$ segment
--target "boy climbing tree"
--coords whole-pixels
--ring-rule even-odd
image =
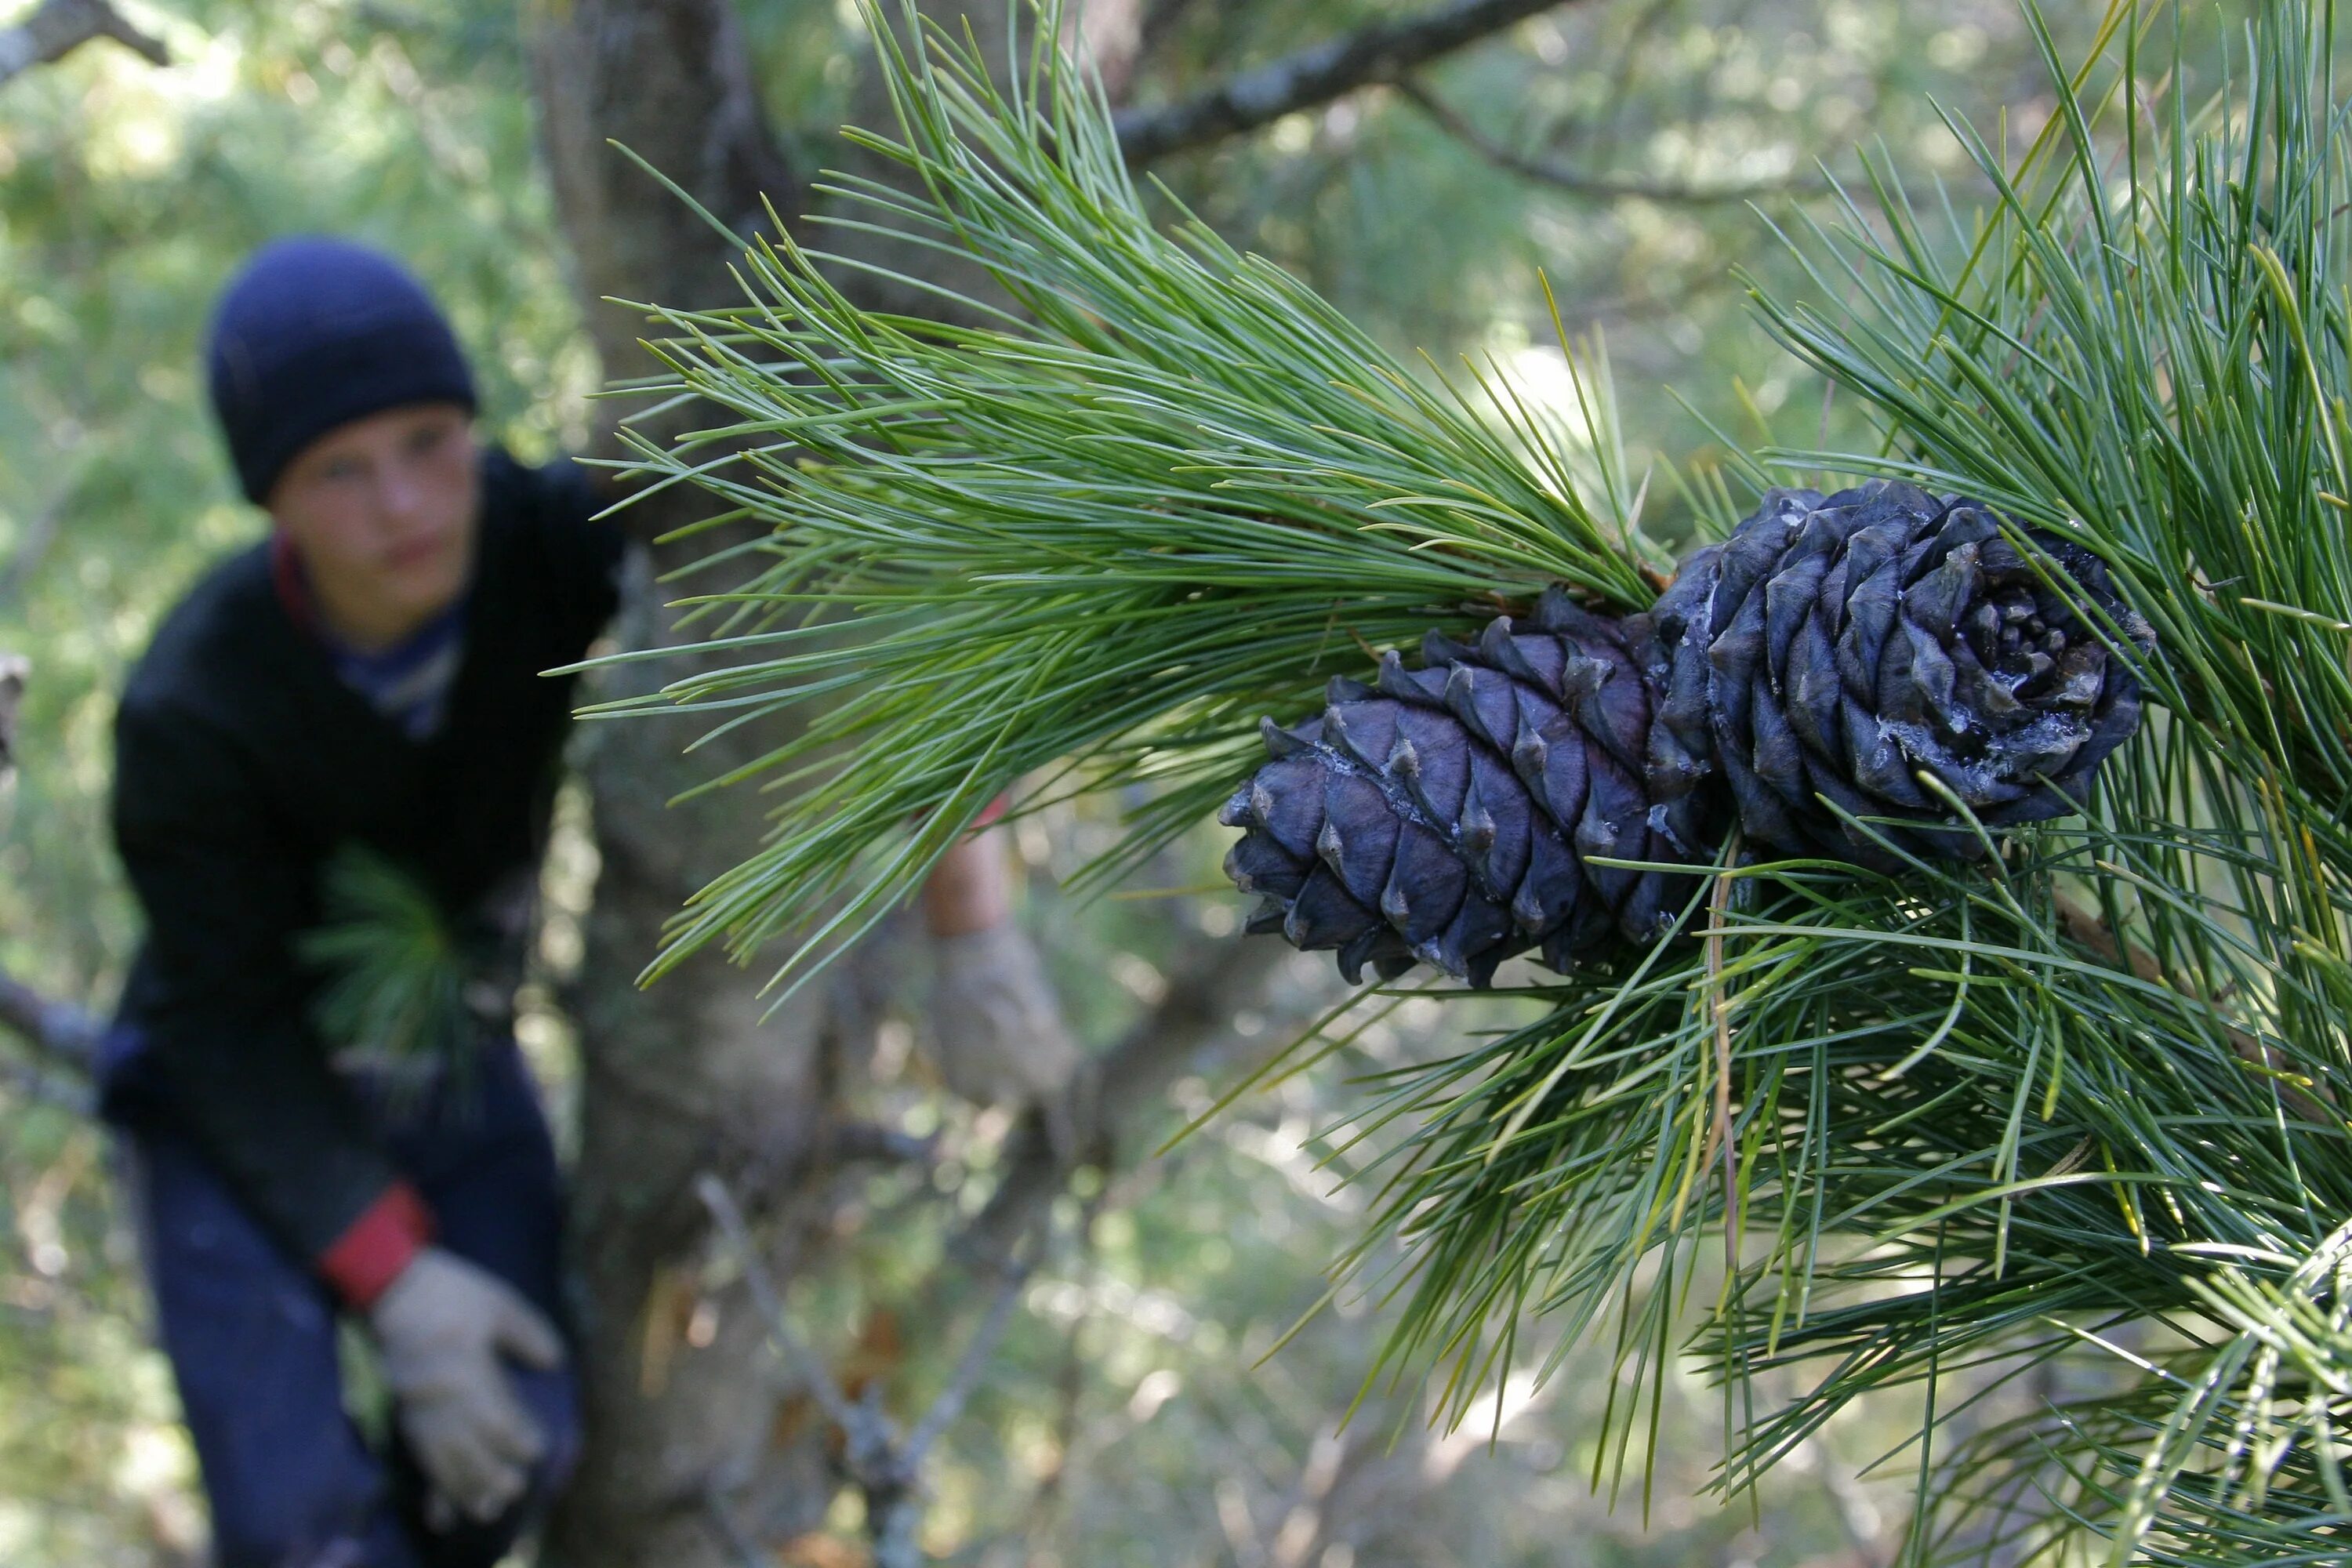
[[[160,1325],[203,1469],[223,1564],[490,1564],[563,1480],[578,1449],[580,1416],[561,1288],[562,1201],[554,1149],[506,1010],[525,942],[573,688],[541,673],[579,660],[614,608],[625,534],[599,510],[614,500],[569,460],[534,468],[476,437],[474,380],[451,330],[424,289],[391,259],[344,240],[308,237],[266,246],[223,294],[209,333],[209,389],[243,494],[270,515],[269,537],[214,567],[163,622],[120,703],[114,817],[118,847],[150,926],[101,1059],[105,1108],[131,1145]],[[315,932],[334,911],[336,877],[356,857],[415,889],[464,972],[467,1026],[432,1051],[338,1037],[324,1026]],[[975,836],[942,862],[923,903],[940,950],[942,1054],[963,1054],[950,1086],[1005,1081],[983,1068],[995,1053],[1063,1062],[1069,1049],[1033,952],[1012,927],[1002,845]],[[366,1325],[394,1405],[394,1435],[381,1452],[346,1415],[336,1325],[346,1313]]]

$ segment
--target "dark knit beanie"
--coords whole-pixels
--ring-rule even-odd
[[[476,407],[473,381],[451,329],[422,286],[394,260],[366,247],[331,237],[295,237],[274,241],[257,251],[224,292],[214,313],[206,347],[211,396],[246,496],[260,504],[286,466],[308,444],[342,424],[406,404],[446,401]]]

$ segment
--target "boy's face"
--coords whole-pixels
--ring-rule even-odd
[[[331,628],[364,644],[394,641],[453,604],[465,589],[470,567],[478,500],[476,454],[469,413],[460,405],[431,402],[391,409],[339,426],[303,448],[286,468],[268,494],[267,507],[299,554]]]

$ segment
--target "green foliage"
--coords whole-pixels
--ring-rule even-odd
[[[1956,123],[1997,202],[1975,229],[1948,204],[1934,234],[1884,163],[1872,169],[1883,233],[1855,206],[1801,247],[1832,303],[1765,305],[1774,330],[1884,424],[1884,452],[1801,456],[1821,469],[1902,472],[1982,496],[2101,553],[2160,637],[2145,678],[2165,710],[2110,772],[2082,821],[2014,835],[1983,868],[1917,864],[1889,879],[1828,863],[1732,864],[1638,964],[1525,987],[1543,1016],[1444,1060],[1389,1070],[1361,1127],[1393,1133],[1373,1167],[1381,1202],[1357,1267],[1391,1268],[1404,1302],[1386,1359],[1401,1377],[1443,1368],[1444,1410],[1457,1420],[1514,1364],[1530,1310],[1548,1316],[1549,1367],[1599,1335],[1631,1392],[1604,1415],[1615,1467],[1655,1439],[1659,1378],[1685,1339],[1706,1234],[1725,1237],[1721,1289],[1696,1321],[1727,1384],[1728,1489],[1745,1487],[1864,1394],[1918,1389],[1919,1553],[2072,1549],[2195,1564],[2333,1559],[2348,1509],[2336,1448],[2347,1402],[2342,1216],[2352,1209],[2345,762],[2352,719],[2343,458],[2347,359],[2332,31],[2284,5],[2264,8],[2242,86],[2192,106],[2177,51],[2160,116],[2139,81],[2145,16],[2116,5],[2078,76],[2034,17],[2059,110],[2018,167]],[[824,283],[819,253],[760,250],[751,308],[667,315],[677,383],[734,409],[761,485],[646,447],[646,471],[707,484],[773,530],[785,563],[723,603],[736,617],[846,608],[866,635],[855,655],[788,626],[709,645],[782,652],[671,694],[761,712],[824,694],[836,705],[771,765],[801,770],[772,846],[704,894],[677,931],[680,951],[723,933],[747,948],[850,890],[836,923],[881,908],[999,786],[1058,760],[1045,792],[1164,779],[1132,845],[1146,847],[1248,767],[1236,720],[1300,694],[1331,658],[1314,616],[1375,645],[1557,576],[1613,604],[1641,603],[1647,555],[1604,404],[1586,402],[1596,484],[1496,381],[1482,439],[1473,400],[1413,387],[1316,296],[1191,227],[1151,229],[1079,79],[1047,55],[1013,61],[1001,91],[965,44],[934,34],[906,53],[886,42],[902,140],[877,144],[921,179],[924,200],[856,189],[892,225],[978,257],[1028,314],[982,330],[863,315]],[[1937,1400],[1964,1371],[1999,1389],[2087,1344],[2116,1357],[2111,1384],[1990,1428]],[[1792,1398],[1759,1402],[1759,1377],[1798,1374]]]
[[[1300,703],[1315,680],[1445,616],[1460,620],[1559,580],[1621,605],[1647,597],[1636,494],[1618,455],[1603,449],[1599,499],[1561,462],[1562,424],[1474,363],[1465,385],[1429,388],[1278,267],[1238,253],[1197,221],[1167,234],[1146,213],[1098,105],[1050,51],[1001,92],[974,47],[938,37],[912,57],[877,22],[905,140],[850,133],[908,171],[928,200],[866,181],[837,188],[856,226],[885,221],[929,247],[974,256],[1024,314],[948,294],[941,323],[863,312],[824,279],[827,253],[763,240],[748,262],[765,297],[748,309],[656,312],[674,333],[661,350],[677,374],[639,391],[708,399],[736,417],[666,447],[637,439],[643,473],[698,483],[772,528],[762,569],[728,594],[688,602],[733,612],[705,646],[725,658],[647,700],[751,721],[824,694],[825,710],[752,769],[792,783],[772,844],[697,894],[674,932],[672,958],[722,934],[743,952],[784,930],[868,929],[1001,790],[1031,771],[1060,763],[1046,787],[1099,787],[1149,778],[1168,788],[1110,867],[1127,864],[1198,817],[1245,767],[1261,712]],[[827,628],[830,610],[855,612],[864,635],[846,642]],[[1492,427],[1472,387],[1503,417]]]
[[[2080,1129],[2086,1155],[2064,1183],[2107,1193],[2051,1242],[2025,1249],[2014,1217],[2052,1197],[2011,1198],[2015,1163],[1934,1210],[1939,1268],[1984,1272],[1984,1303],[1939,1291],[1928,1337],[1979,1336],[2020,1309],[1991,1304],[2053,1266],[2099,1284],[2032,1291],[2032,1337],[2097,1331],[2089,1317],[2144,1315],[2167,1330],[2130,1387],[2044,1424],[2032,1438],[2062,1471],[2069,1521],[2166,1563],[2317,1561],[2339,1554],[2347,1500],[2335,1449],[2347,1412],[2342,1216],[2352,1210],[2352,1152],[2341,1108],[2352,1091],[2352,1043],[2345,1033],[2347,724],[2345,401],[2352,384],[2340,221],[2347,145],[2330,13],[2268,5],[2248,36],[2241,77],[2209,104],[2147,94],[2133,64],[2148,17],[2120,5],[2108,17],[2123,70],[2085,68],[2014,174],[1962,127],[2000,201],[1980,229],[1932,236],[1889,171],[1876,172],[1888,232],[1814,230],[1804,247],[1842,287],[1832,308],[1766,298],[1767,319],[1791,346],[1881,414],[1885,453],[1813,459],[1909,473],[1973,491],[2068,531],[2108,559],[2159,630],[2148,681],[2171,721],[2110,777],[2103,811],[2055,864],[2134,955],[2124,971],[2073,942],[2074,963],[1967,1001],[1968,1019],[2030,1002],[1998,1030],[2007,1050],[2036,1052],[2051,1082],[2034,1119],[2062,1140]],[[1962,1470],[1979,1478],[2014,1456],[1981,1442]],[[1898,1322],[1879,1308],[1854,1318],[1855,1331],[1885,1334]],[[2127,1116],[2100,1110],[2105,1095],[2128,1096]],[[2020,1096],[2034,1082],[2031,1056],[2013,1079]]]
[[[163,69],[101,44],[8,82],[0,103],[0,648],[34,658],[21,774],[0,796],[0,964],[51,991],[105,1005],[137,933],[104,844],[110,702],[155,619],[206,561],[262,526],[234,496],[204,405],[194,351],[213,293],[247,248],[277,232],[323,227],[356,233],[408,257],[451,310],[480,378],[489,426],[532,458],[586,442],[593,355],[579,331],[551,198],[534,158],[522,8],[450,0],[305,0],[290,5],[123,0],[174,52]],[[1241,1550],[1220,1483],[1236,1483],[1265,1543],[1314,1496],[1333,1406],[1389,1321],[1375,1303],[1346,1297],[1259,1371],[1257,1356],[1320,1289],[1311,1269],[1361,1226],[1354,1194],[1322,1195],[1313,1157],[1345,1173],[1387,1147],[1376,1137],[1339,1154],[1300,1136],[1359,1101],[1336,1074],[1307,1074],[1251,1100],[1157,1169],[1129,1212],[1107,1215],[1089,1259],[1037,1288],[1045,1304],[940,1475],[945,1542],[986,1562],[1195,1563]],[[1536,269],[1551,277],[1570,333],[1608,325],[1635,490],[1651,450],[1682,451],[1670,388],[1738,429],[1748,405],[1813,435],[1814,395],[1795,361],[1767,355],[1722,277],[1735,257],[1770,282],[1797,276],[1740,208],[1587,199],[1528,184],[1444,135],[1396,95],[1377,89],[1154,170],[1219,235],[1302,278],[1389,351],[1489,352],[1577,421]],[[1706,184],[1800,173],[1866,133],[1971,194],[1979,182],[1935,123],[1928,100],[1990,110],[2036,99],[2041,80],[2009,0],[1650,0],[1570,5],[1432,69],[1425,84],[1500,141],[1592,171]],[[148,1325],[127,1204],[108,1176],[103,1131],[0,1080],[0,1556],[11,1563],[145,1563],[200,1550],[192,1463]],[[1338,1485],[1320,1503],[1360,1564],[1455,1562],[1611,1564],[1753,1560],[1777,1567],[1875,1547],[1843,1534],[1844,1471],[1901,1436],[1903,1394],[1846,1407],[1748,1502],[1695,1512],[1682,1498],[1713,1454],[1702,1366],[1642,1366],[1664,1395],[1653,1510],[1610,1515],[1585,1496],[1602,1410],[1632,1389],[1633,1363],[1611,1381],[1604,1341],[1504,1429],[1498,1448],[1464,1441],[1450,1481],[1386,1436],[1418,1413],[1408,1401],[1360,1412]],[[873,52],[862,27],[825,0],[740,0],[757,77],[794,153],[824,163]],[[1281,5],[1170,5],[1139,69],[1139,96],[1162,100],[1419,0],[1318,0]],[[1042,868],[1035,895],[1062,987],[1088,1039],[1109,1039],[1135,1007],[1134,963],[1173,963],[1156,901],[1064,902]],[[1393,1034],[1368,1028],[1340,1059],[1392,1074],[1491,1018],[1474,1005],[1411,1003]],[[844,1293],[874,1296],[928,1261],[920,1233],[876,1225],[859,1244]],[[1077,801],[1039,817],[1059,878],[1117,844],[1101,802]],[[1056,1474],[1064,1515],[1036,1527],[1034,1553],[987,1555]],[[887,1082],[885,1121],[934,1109],[917,1085]],[[1230,934],[1232,908],[1210,899],[1174,930]],[[1662,538],[1685,526],[1662,482],[1643,512]],[[1155,1412],[1139,1386],[1156,1369],[1181,1373],[1181,1389]],[[1858,439],[1859,398],[1827,409],[1831,439]],[[1066,1471],[1037,1436],[1076,1409]],[[1212,877],[1215,850],[1191,840],[1178,883]],[[1759,1372],[1759,1404],[1803,1372]],[[1362,664],[1335,627],[1332,666]]]
[[[330,858],[324,870],[324,921],[299,940],[299,957],[328,976],[313,1008],[320,1033],[338,1049],[350,1048],[395,1064],[436,1060],[461,1068],[478,1033],[467,994],[478,955],[469,955],[431,892],[400,867],[361,846],[352,844]]]

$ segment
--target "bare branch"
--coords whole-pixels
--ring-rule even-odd
[[[1318,44],[1231,79],[1182,102],[1155,110],[1123,111],[1114,119],[1122,151],[1131,164],[1258,128],[1287,113],[1329,101],[1365,85],[1394,79],[1422,65],[1473,44],[1530,16],[1577,0],[1453,0],[1415,16],[1379,23]]]
[[[919,1465],[940,1436],[961,1415],[962,1408],[978,1386],[1000,1341],[1008,1329],[1023,1287],[1030,1273],[1036,1256],[1035,1252],[1006,1273],[987,1315],[970,1341],[947,1384],[909,1433],[903,1447],[903,1457],[908,1468]]]
[[[706,1173],[694,1184],[743,1275],[748,1291],[772,1338],[845,1439],[844,1469],[864,1495],[876,1568],[919,1568],[923,1559],[917,1539],[922,1513],[919,1471],[928,1450],[957,1417],[983,1376],[1018,1305],[1020,1290],[1043,1245],[1006,1272],[990,1310],[970,1341],[947,1384],[928,1411],[903,1436],[880,1405],[881,1383],[870,1384],[866,1400],[851,1401],[828,1366],[793,1329],[775,1281],[765,1266],[739,1205],[724,1183]],[[705,1497],[715,1521],[733,1542],[744,1540],[715,1489]]]
[[[20,656],[0,652],[0,779],[5,779],[15,763],[15,736],[17,715],[29,668],[29,663]]]
[[[1050,1131],[1056,1115],[1087,1131],[1107,1159],[1109,1135],[1160,1103],[1166,1087],[1180,1075],[1245,1043],[1230,1026],[1234,1012],[1256,998],[1291,953],[1278,942],[1236,942],[1219,944],[1175,981],[1146,1018],[1078,1078],[1061,1105],[1036,1108],[1007,1152],[1005,1179],[953,1247],[960,1262],[993,1277],[992,1302],[929,1408],[903,1433],[881,1407],[879,1381],[853,1401],[825,1362],[797,1331],[733,1193],[718,1175],[705,1172],[693,1184],[776,1348],[844,1442],[841,1468],[863,1495],[875,1568],[915,1568],[922,1560],[916,1537],[923,1516],[922,1466],[931,1447],[957,1419],[983,1379],[1017,1311],[1024,1287],[1045,1250],[1053,1202],[1071,1174],[1067,1145]],[[715,1491],[706,1498],[715,1529],[735,1539],[723,1497]]]
[[[89,466],[86,462],[58,489],[52,500],[30,519],[11,555],[0,564],[0,605],[5,605],[23,593],[57,535]]]
[[[169,52],[160,40],[134,27],[106,0],[47,0],[23,21],[0,32],[0,85],[33,68],[55,62],[88,42],[109,37],[160,67],[171,64]]]
[[[89,1078],[103,1023],[92,1014],[72,1004],[51,1000],[0,972],[0,1027],[16,1032],[33,1047],[34,1060],[0,1059],[0,1081],[28,1099],[85,1114],[92,1112],[97,1100]]]
[[[1018,1305],[1021,1291],[1044,1240],[1041,1235],[1039,1248],[1006,1274],[985,1319],[970,1340],[948,1384],[893,1453],[890,1471],[882,1487],[868,1486],[869,1531],[874,1541],[874,1568],[919,1568],[926,1560],[918,1539],[923,1514],[923,1499],[919,1485],[922,1464],[929,1447],[961,1414],[962,1407],[982,1379]]]
[[[826,1364],[793,1330],[774,1280],[761,1258],[746,1220],[727,1184],[708,1172],[696,1179],[696,1190],[741,1271],[748,1293],[776,1344],[827,1416],[849,1433],[860,1424],[858,1407],[850,1401]]]
[[[1831,187],[1817,178],[1791,176],[1718,185],[1699,185],[1633,176],[1596,174],[1517,152],[1487,136],[1412,79],[1402,78],[1391,85],[1442,130],[1500,169],[1575,195],[1601,200],[1636,198],[1668,205],[1698,206],[1740,203],[1772,195],[1823,194]]]
[[[1232,1016],[1261,993],[1292,951],[1279,942],[1242,940],[1217,944],[1192,968],[1173,979],[1163,1000],[1112,1049],[1089,1062],[1069,1091],[1073,1102],[1067,1120],[1097,1142],[1114,1140],[1124,1124],[1160,1104],[1165,1089],[1207,1053],[1229,1052],[1248,1044],[1232,1031]],[[958,1260],[975,1268],[989,1268],[992,1259],[1005,1258],[1064,1186],[1069,1173],[1048,1131],[1050,1118],[1033,1116],[1005,1156],[1005,1173],[988,1202],[953,1245]]]
[[[18,1034],[50,1063],[75,1072],[87,1072],[92,1065],[103,1025],[98,1016],[73,1004],[48,998],[0,973],[0,1025]]]

